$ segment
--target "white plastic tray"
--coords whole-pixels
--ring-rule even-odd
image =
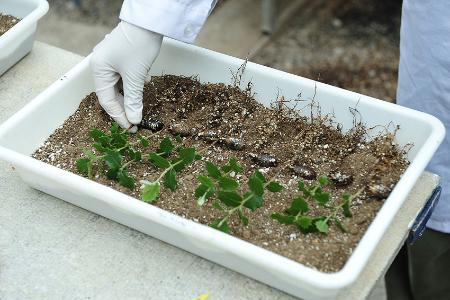
[[[296,296],[307,299],[334,299],[338,292],[355,281],[414,184],[443,139],[445,130],[441,122],[432,116],[348,91],[318,83],[316,99],[321,105],[323,113],[334,111],[337,120],[347,128],[352,126],[352,116],[348,108],[357,106],[368,127],[392,121],[402,127],[397,136],[399,144],[413,142],[415,146],[409,154],[410,165],[342,270],[332,274],[323,273],[203,225],[187,220],[77,175],[62,170],[29,157],[44,140],[76,110],[82,98],[94,90],[88,57],[2,125],[0,127],[0,158],[13,164],[23,180],[33,187],[172,244]],[[189,75],[198,74],[202,81],[230,83],[230,70],[235,70],[242,64],[242,60],[197,47],[165,39],[161,53],[152,69],[153,74],[170,74]],[[279,89],[286,98],[296,97],[301,91],[303,98],[313,97],[316,82],[252,63],[248,63],[243,81],[252,80],[257,99],[266,105],[274,99]]]
[[[20,18],[22,20],[0,37],[0,76],[27,54],[31,51],[35,38],[37,23],[40,18],[45,15],[48,10],[48,3],[44,0],[0,0],[0,13],[7,14]]]

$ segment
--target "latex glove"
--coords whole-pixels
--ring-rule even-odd
[[[106,38],[94,48],[90,63],[93,74],[96,92],[100,104],[109,115],[124,129],[133,128],[137,130],[133,125],[139,124],[142,120],[143,98],[143,92],[144,84],[150,69],[160,50],[163,36],[145,29],[136,26],[126,22],[122,21],[118,25]],[[123,83],[124,97],[120,94],[117,85],[120,78],[122,78]]]

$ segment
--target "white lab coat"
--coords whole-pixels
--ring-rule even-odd
[[[403,6],[401,32],[399,78],[397,94],[397,103],[409,107],[432,114],[443,122],[449,133],[450,129],[450,0],[404,0]],[[443,178],[441,183],[443,190],[440,201],[427,225],[430,228],[443,232],[450,233],[450,138],[448,133],[428,168]]]
[[[122,6],[120,15],[120,19],[137,26],[183,42],[193,43],[210,13],[218,0],[125,0]]]

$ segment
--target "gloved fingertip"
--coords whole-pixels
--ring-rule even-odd
[[[128,132],[134,134],[138,131],[138,127],[135,125],[134,125],[128,129]]]
[[[137,125],[141,123],[142,119],[142,113],[141,113],[134,111],[130,112],[125,105],[125,110],[128,121],[132,124]]]
[[[123,115],[118,117],[116,116],[112,118],[118,123],[121,128],[126,129],[127,129],[133,126],[127,119],[123,113]]]

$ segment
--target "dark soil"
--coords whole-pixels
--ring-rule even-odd
[[[277,178],[286,188],[280,193],[267,195],[262,208],[248,214],[251,223],[245,228],[237,218],[231,218],[232,235],[307,265],[325,272],[335,272],[341,269],[384,202],[369,195],[369,191],[373,191],[379,186],[385,186],[389,191],[398,180],[408,164],[404,151],[394,145],[394,134],[388,133],[371,141],[365,141],[366,129],[356,121],[354,129],[344,134],[328,116],[317,115],[312,122],[281,107],[281,98],[275,103],[273,109],[266,108],[255,101],[249,91],[242,91],[234,87],[221,84],[201,84],[197,79],[167,75],[153,78],[144,88],[144,119],[155,118],[163,121],[167,127],[150,138],[154,143],[154,150],[162,138],[170,135],[168,127],[177,123],[198,132],[214,131],[222,137],[233,137],[241,139],[245,144],[244,150],[236,151],[190,137],[185,137],[184,144],[202,149],[210,147],[203,155],[204,159],[223,164],[230,157],[237,157],[246,169],[242,175],[234,175],[245,188],[248,176],[257,168],[249,157],[249,152],[274,155],[278,160],[279,166],[259,169],[269,177],[281,172]],[[297,187],[298,177],[285,165],[291,161],[295,164],[310,167],[318,174],[329,175],[339,173],[353,177],[353,181],[344,187],[331,182],[328,189],[332,194],[332,201],[337,203],[344,192],[354,193],[362,188],[366,189],[351,207],[355,217],[343,220],[350,231],[346,234],[332,224],[328,235],[316,233],[304,235],[295,227],[282,225],[269,216],[274,212],[280,212],[287,208],[294,196],[298,195]],[[111,125],[111,121],[98,104],[96,96],[93,92],[83,100],[78,110],[34,153],[33,157],[63,169],[76,173],[76,160],[82,157],[82,150],[92,146],[89,130],[95,127],[107,131]],[[197,161],[178,176],[179,188],[173,193],[164,188],[161,197],[154,205],[176,214],[203,224],[207,224],[223,215],[208,202],[204,207],[198,207],[193,192],[197,185],[196,175],[205,174],[203,161]],[[130,165],[129,172],[137,181],[141,179],[154,180],[160,173],[149,162]],[[140,198],[139,186],[134,191],[124,188],[102,175],[96,174],[94,180],[134,197]],[[310,203],[312,216],[320,213],[322,209]],[[151,131],[140,129],[141,135],[150,136]],[[137,136],[130,136],[135,141]]]
[[[7,15],[0,13],[0,36],[2,36],[4,34],[15,25],[21,20],[10,15]]]

